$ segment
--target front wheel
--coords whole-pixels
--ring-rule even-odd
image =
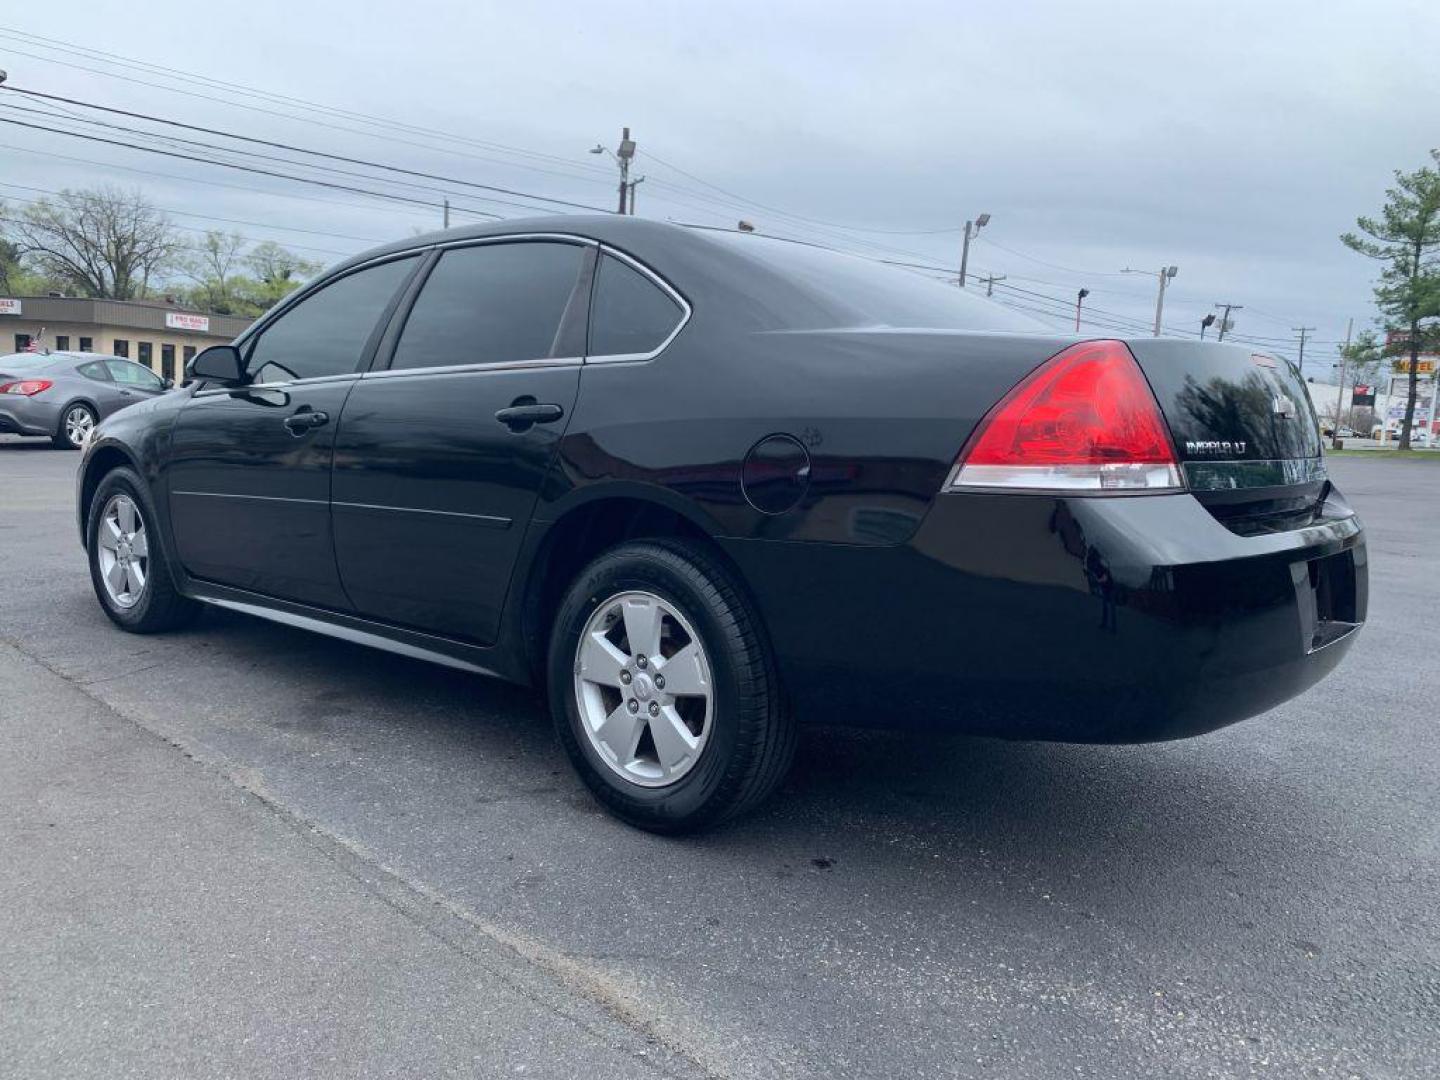
[[[120,627],[133,633],[154,633],[182,626],[198,612],[198,604],[177,592],[153,511],[140,477],[129,468],[118,468],[103,476],[90,503],[87,525],[87,550],[93,587],[106,614]]]
[[[677,539],[625,543],[601,555],[578,576],[562,601],[554,625],[549,653],[549,696],[559,738],[587,786],[608,809],[627,822],[654,832],[677,833],[708,827],[746,811],[764,799],[781,780],[794,752],[796,726],[784,706],[763,631],[735,575],[704,547]]]
[[[66,408],[62,415],[60,425],[52,441],[61,448],[74,449],[81,449],[94,428],[97,421],[95,411],[83,403],[76,403]]]

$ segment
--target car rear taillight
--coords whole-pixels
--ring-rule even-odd
[[[51,380],[37,379],[21,380],[0,384],[0,394],[13,394],[25,396],[32,396],[48,389],[54,384]]]
[[[981,422],[957,461],[949,487],[1086,492],[1164,491],[1184,489],[1174,447],[1154,395],[1134,357],[1121,341],[1101,340],[1070,346],[1033,372],[994,407]]]

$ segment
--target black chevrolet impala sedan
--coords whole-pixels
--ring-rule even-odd
[[[78,476],[79,522],[99,603],[121,628],[144,633],[177,627],[206,603],[545,689],[563,746],[597,798],[626,821],[662,832],[704,827],[753,806],[779,783],[803,721],[912,725],[1024,739],[1132,742],[1196,735],[1262,712],[1311,686],[1341,660],[1366,615],[1367,573],[1363,526],[1327,476],[1306,385],[1286,361],[1230,345],[1161,339],[1102,340],[1050,333],[1009,309],[929,279],[805,245],[622,218],[565,217],[449,231],[385,246],[342,264],[267,314],[234,343],[198,355],[189,387],[116,414],[89,439]]]

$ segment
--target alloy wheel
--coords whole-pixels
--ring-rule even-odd
[[[633,784],[660,788],[676,783],[693,769],[703,753],[711,728],[714,698],[710,664],[703,645],[690,623],[675,606],[651,592],[631,591],[612,596],[595,608],[579,638],[574,665],[574,690],[582,727],[598,757],[614,773]]]
[[[143,595],[149,575],[150,559],[145,523],[134,500],[123,494],[115,494],[105,504],[96,538],[98,563],[105,589],[111,601],[119,608],[126,609],[133,607]]]
[[[95,419],[89,409],[82,406],[75,406],[66,412],[64,419],[64,426],[67,439],[73,445],[77,447],[83,446],[95,425]]]

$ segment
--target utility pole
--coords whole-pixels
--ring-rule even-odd
[[[619,147],[613,152],[599,143],[588,152],[595,154],[609,153],[616,161],[620,171],[618,214],[627,214],[627,197],[634,194],[629,181],[629,165],[635,154],[636,144],[631,138],[629,127],[623,127]]]
[[[1339,376],[1339,384],[1334,426],[1332,430],[1332,449],[1340,450],[1342,445],[1340,434],[1342,409],[1344,405],[1345,382],[1347,361],[1353,328],[1353,317],[1347,321],[1347,329],[1345,343],[1341,352],[1341,362]],[[1346,427],[1350,427],[1350,422],[1353,417],[1353,394],[1352,396],[1352,409],[1345,411]]]
[[[1218,309],[1223,309],[1223,314],[1220,323],[1217,340],[1223,341],[1225,334],[1230,327],[1230,321],[1229,317],[1232,310],[1236,311],[1243,310],[1243,305],[1231,303],[1217,303],[1213,306]]]
[[[1304,354],[1307,335],[1315,331],[1316,327],[1300,327],[1291,329],[1299,334],[1298,363],[1298,367],[1303,379],[1303,372]]]
[[[447,229],[450,227],[450,206],[448,197],[444,199],[443,208],[443,227]]]
[[[1165,292],[1168,284],[1178,273],[1178,265],[1161,266],[1158,271],[1159,283],[1155,318],[1153,329],[1153,336],[1160,336]],[[1135,270],[1127,267],[1120,272],[1125,273],[1146,273],[1146,271]]]
[[[628,185],[629,196],[628,207],[628,212],[631,216],[635,214],[635,190],[639,183],[643,183],[646,178],[642,176],[633,181],[630,181]]]
[[[989,222],[991,216],[987,213],[981,213],[974,221],[966,220],[964,229],[959,279],[959,287],[963,289],[966,285],[969,247],[972,239],[976,237],[981,229]]]
[[[1089,294],[1089,290],[1083,287],[1078,290],[1075,308],[1075,331],[1079,334],[1081,323],[1081,314],[1082,302]]]
[[[989,297],[993,296],[993,288],[996,283],[1006,280],[1006,275],[990,275],[979,279],[986,287],[986,296]]]

